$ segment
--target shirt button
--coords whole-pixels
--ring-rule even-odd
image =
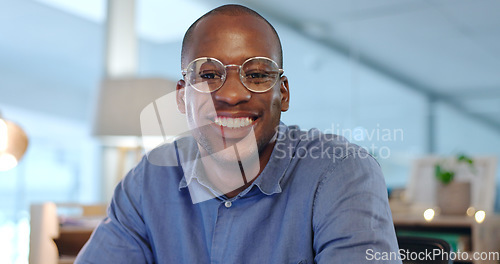
[[[224,204],[226,208],[230,208],[232,206],[232,202],[230,201],[226,201]]]

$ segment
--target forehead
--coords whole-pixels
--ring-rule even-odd
[[[186,63],[196,58],[203,57],[214,57],[226,64],[240,64],[248,58],[258,56],[265,56],[277,61],[279,60],[279,43],[276,36],[273,31],[265,21],[260,18],[249,15],[244,15],[232,16],[216,14],[206,17],[200,21],[193,30],[191,39],[185,52]]]

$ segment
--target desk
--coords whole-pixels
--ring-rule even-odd
[[[29,264],[72,264],[77,254],[89,238],[93,230],[101,219],[105,218],[105,205],[56,204],[52,203],[45,203],[31,205],[30,257],[29,258]],[[77,208],[80,214],[76,215],[63,217],[57,212],[62,208]]]

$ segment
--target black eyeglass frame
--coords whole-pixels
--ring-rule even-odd
[[[238,67],[238,73],[240,81],[246,89],[252,92],[257,93],[263,93],[269,91],[278,81],[281,77],[284,72],[284,70],[280,68],[276,62],[270,58],[261,56],[251,57],[244,61],[241,65],[233,64],[229,64],[225,65],[219,60],[215,58],[209,57],[203,57],[197,58],[190,62],[185,69],[182,69],[182,74],[185,80],[192,87],[197,91],[203,93],[211,93],[216,91],[220,89],[224,84],[227,78],[227,67]],[[224,67],[224,74],[225,75],[221,76],[222,81],[219,87],[215,89],[210,91],[206,91],[198,89],[190,82],[190,78],[185,78],[188,72],[188,69],[195,63],[201,60],[212,60],[217,62]],[[255,59],[263,59],[268,60],[274,64],[278,70],[278,74],[273,84],[268,88],[264,90],[255,90],[248,87],[245,83],[243,79],[246,77],[242,75],[241,68],[248,62]]]

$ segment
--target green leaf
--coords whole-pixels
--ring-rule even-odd
[[[458,161],[461,162],[465,162],[469,164],[469,165],[473,165],[473,160],[469,157],[464,154],[460,154],[457,158]]]
[[[441,171],[441,167],[438,163],[436,166],[435,164],[435,174],[436,178],[440,179]]]
[[[447,184],[451,182],[453,180],[454,176],[454,172],[450,171],[443,170],[439,164],[438,164],[436,165],[435,166],[435,175],[438,180],[445,184]]]
[[[443,183],[447,184],[449,183],[453,180],[454,176],[454,172],[448,171],[447,171],[442,174],[442,179],[441,179]]]

